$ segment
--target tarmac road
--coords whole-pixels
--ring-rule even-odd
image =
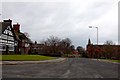
[[[5,78],[118,78],[118,64],[110,63],[111,62],[106,62],[95,60],[83,58],[68,58],[66,61],[57,63],[48,63],[32,64],[28,64],[20,65],[22,64],[12,65],[3,65],[2,68],[2,77]]]

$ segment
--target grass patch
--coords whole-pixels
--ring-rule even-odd
[[[109,60],[112,62],[120,62],[120,60]]]
[[[38,55],[0,55],[0,60],[5,61],[31,61],[44,60],[56,59],[56,57],[51,57]]]
[[[99,59],[101,60],[105,60],[113,62],[120,62],[120,60],[116,60],[108,59]]]

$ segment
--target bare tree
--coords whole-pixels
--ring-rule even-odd
[[[41,40],[43,41],[41,43],[45,45],[43,51],[45,54],[54,55],[56,55],[58,52],[59,48],[58,47],[61,40],[60,39],[60,38],[53,36],[51,36],[45,40]]]
[[[42,44],[43,42],[44,44],[45,45],[43,50],[44,52],[45,53],[54,54],[65,53],[63,54],[67,53],[70,53],[70,49],[71,41],[69,38],[61,39],[57,37],[53,36],[51,36],[45,40],[42,40]]]
[[[83,57],[87,57],[86,51],[85,50],[82,46],[78,46],[77,49],[78,53]]]
[[[105,46],[106,45],[104,49],[105,49],[105,54],[106,58],[113,58],[111,57],[115,56],[115,51],[117,51],[117,47],[116,49],[114,45],[116,44],[112,42],[114,41],[108,40],[105,42]]]
[[[72,43],[70,39],[68,38],[66,38],[61,41],[64,45],[66,47],[70,47],[71,43]]]
[[[48,37],[46,41],[47,45],[52,46],[58,46],[58,45],[60,41],[61,40],[57,37],[51,36],[49,38]]]
[[[71,41],[69,38],[64,38],[66,39],[62,39],[60,43],[60,50],[65,54],[69,54],[71,50],[71,48],[70,47],[72,42]]]
[[[106,45],[114,45],[113,41],[109,40],[108,40],[103,44]]]
[[[75,50],[75,46],[73,45],[70,46],[70,47],[73,52]]]

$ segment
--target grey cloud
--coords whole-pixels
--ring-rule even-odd
[[[50,35],[54,35],[63,38],[68,37],[72,39],[74,45],[75,43],[76,47],[77,45],[81,45],[85,47],[85,46],[87,43],[87,39],[90,37],[94,40],[93,41],[94,43],[96,39],[96,35],[93,36],[88,36],[91,34],[95,34],[95,31],[94,31],[90,33],[90,31],[88,28],[89,25],[93,22],[98,20],[99,19],[110,10],[111,10],[111,6],[113,3],[109,1],[95,2],[93,0],[93,4],[92,1],[90,4],[86,2],[86,5],[81,7],[78,3],[76,6],[76,2],[73,6],[73,3],[69,2],[16,2],[18,3],[13,2],[9,3],[9,2],[2,3],[3,7],[3,13],[2,15],[3,19],[7,19],[9,18],[13,20],[15,22],[19,22],[21,25],[21,30],[24,32],[28,32],[30,35],[32,40],[36,40],[39,41],[50,36]],[[105,38],[104,36],[101,40],[101,42],[103,38]],[[115,34],[113,31],[112,34]],[[80,10],[82,9],[83,11]]]

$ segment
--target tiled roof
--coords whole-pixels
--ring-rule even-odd
[[[21,33],[16,33],[16,34],[20,40],[25,40],[25,42],[29,43],[33,43],[30,39],[26,37],[24,33],[20,32]]]

